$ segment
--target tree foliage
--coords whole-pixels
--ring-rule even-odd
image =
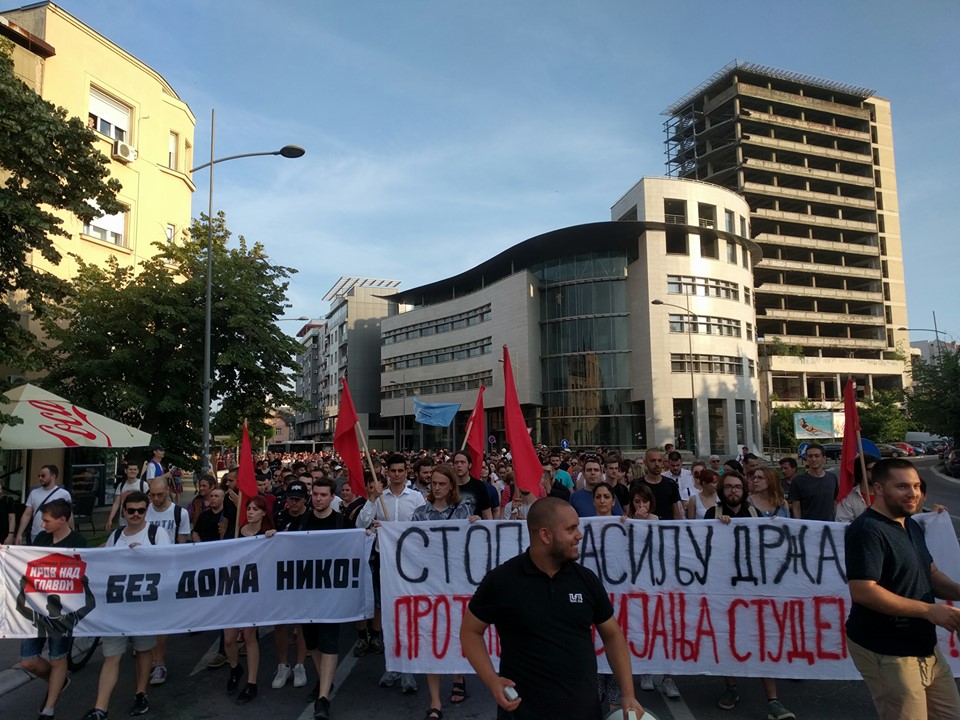
[[[794,414],[812,409],[813,405],[809,400],[805,400],[799,404],[791,406],[781,406],[774,408],[771,416],[766,426],[764,436],[772,447],[782,452],[796,452],[800,444],[794,433]]]
[[[116,179],[108,179],[109,162],[95,147],[96,135],[77,117],[68,117],[67,111],[44,100],[15,76],[11,55],[12,43],[0,41],[0,177],[4,180],[0,189],[0,292],[5,300],[0,306],[0,366],[16,371],[39,369],[29,363],[39,342],[22,320],[22,316],[44,317],[51,306],[61,301],[67,293],[66,282],[35,267],[31,253],[37,253],[54,266],[63,258],[56,244],[71,238],[56,211],[64,211],[88,222],[98,215],[98,211],[90,202],[94,200],[105,213],[119,212],[121,208],[115,197],[120,185]],[[6,372],[0,375],[0,393],[10,389]],[[0,415],[0,424],[11,419]]]
[[[48,383],[75,402],[148,431],[183,463],[200,452],[201,440],[207,216],[193,222],[191,238],[179,246],[164,246],[157,256],[142,263],[137,273],[112,261],[106,269],[88,265],[78,258],[80,271],[63,306],[44,325],[55,345],[47,351]],[[275,322],[286,307],[287,279],[294,270],[271,264],[261,244],[249,245],[241,235],[235,248],[226,247],[231,236],[222,211],[213,221],[212,399],[216,412],[211,428],[214,434],[234,434],[248,418],[252,438],[268,437],[272,429],[265,423],[270,407],[297,402],[289,382],[299,344],[281,331]]]
[[[872,396],[865,398],[858,409],[862,436],[878,442],[903,441],[910,424],[902,409],[903,393],[896,391],[875,391]]]
[[[913,361],[911,369],[913,383],[906,395],[906,404],[910,418],[918,429],[942,436],[954,438],[955,442],[960,441],[960,352],[941,345],[938,357],[928,362],[919,357]]]

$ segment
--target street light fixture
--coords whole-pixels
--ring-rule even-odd
[[[201,465],[203,472],[208,472],[210,465],[211,373],[212,316],[212,263],[213,223],[214,165],[231,160],[248,157],[278,155],[287,158],[299,158],[305,154],[305,150],[301,147],[293,145],[287,145],[275,151],[240,154],[214,159],[215,121],[215,109],[211,109],[210,154],[210,161],[191,169],[191,174],[206,168],[210,169],[208,204],[208,232],[206,254],[205,328],[204,335],[203,404],[202,441],[202,456]]]
[[[695,392],[694,358],[692,350],[693,321],[697,316],[690,312],[689,303],[689,296],[686,296],[686,307],[667,302],[657,299],[651,301],[651,305],[672,307],[683,311],[687,317],[688,353],[690,372],[691,402],[691,410],[693,426],[693,431],[692,446],[694,458],[699,457],[698,449],[699,433],[697,413],[697,400]]]
[[[904,326],[898,327],[898,331],[905,331],[912,332],[916,331],[929,332],[933,332],[935,335],[937,346],[937,352],[938,364],[942,359],[942,344],[940,338],[941,331],[938,331],[935,310],[932,313],[934,329],[920,328],[909,328]]]

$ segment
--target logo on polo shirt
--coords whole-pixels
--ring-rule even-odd
[[[582,593],[569,593],[569,603],[576,603],[583,604],[583,597]]]

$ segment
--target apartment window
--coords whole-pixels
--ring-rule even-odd
[[[176,170],[178,169],[178,154],[179,138],[178,134],[174,132],[170,132],[169,137],[168,158],[168,162],[167,166],[169,169]]]
[[[744,294],[744,301],[746,305],[751,305],[751,289],[747,287],[744,287],[743,296]]]
[[[727,241],[727,259],[728,263],[735,264],[738,262],[737,255],[737,246],[736,242],[732,241]]]
[[[872,153],[873,157],[873,164],[875,165],[879,165],[880,163],[880,156],[878,148],[874,148]]]
[[[742,252],[742,264],[744,268],[749,269],[750,265],[750,254],[748,249],[745,245]]]
[[[94,88],[91,87],[88,120],[88,125],[93,129],[114,140],[127,141],[129,135],[131,112],[129,107]]]
[[[747,228],[747,222],[746,217],[740,216],[740,235],[745,238],[748,237]]]
[[[876,125],[871,125],[870,131],[871,137],[871,142],[877,145],[878,141],[878,134]]]
[[[736,441],[738,445],[742,446],[746,443],[745,436],[745,424],[746,402],[740,399],[735,399],[735,419]]]
[[[687,233],[681,229],[666,229],[666,254],[677,254],[688,255],[688,246]]]
[[[878,214],[877,221],[878,231],[882,233],[885,232],[885,223],[883,214]]]
[[[884,306],[885,322],[888,324],[892,324],[893,320],[892,319],[892,308],[889,304]]]
[[[881,182],[881,173],[879,170],[875,170],[874,173],[875,186],[878,188],[882,187]]]
[[[883,203],[883,198],[882,193],[878,192],[876,194],[876,206],[878,210],[884,210]]]
[[[664,204],[665,222],[671,224],[686,225],[686,203],[684,200],[664,198]]]
[[[752,323],[746,323],[746,334],[747,340],[753,341],[753,327]]]
[[[166,224],[166,236],[168,243],[173,243],[175,235],[175,226],[172,224]]]
[[[729,210],[724,210],[725,222],[725,231],[732,234],[736,232],[736,217],[734,212]]]
[[[887,255],[886,241],[885,237],[881,236],[879,238],[879,243],[880,251],[881,255]]]
[[[125,238],[126,211],[112,215],[103,215],[84,224],[82,234],[122,247],[126,247]]]
[[[888,264],[888,260],[881,260],[882,278],[889,278]]]
[[[716,206],[704,203],[698,203],[699,226],[704,228],[715,229],[717,224],[716,221]]]
[[[717,259],[719,258],[718,239],[714,234],[701,234],[700,241],[701,257]]]

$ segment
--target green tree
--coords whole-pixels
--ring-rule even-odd
[[[814,405],[805,399],[801,404],[790,406],[781,406],[774,409],[765,429],[765,435],[772,448],[787,452],[796,452],[799,444],[794,432],[794,414],[800,412],[812,409]]]
[[[37,269],[31,254],[37,253],[54,266],[63,258],[55,243],[71,238],[56,211],[64,211],[88,222],[100,214],[91,201],[108,214],[121,211],[115,196],[121,185],[116,179],[108,179],[108,160],[93,146],[97,136],[77,117],[68,117],[67,111],[44,100],[16,77],[11,56],[13,45],[5,40],[0,42],[0,175],[3,181],[0,191],[0,291],[5,299],[0,308],[0,366],[17,372],[40,369],[31,362],[40,342],[22,321],[27,315],[40,319],[67,294],[67,284],[57,277]],[[6,373],[0,373],[0,394],[11,388]],[[0,414],[0,424],[12,420]]]
[[[938,357],[931,361],[926,361],[920,358],[913,361],[911,371],[913,383],[906,395],[906,406],[911,419],[917,428],[937,435],[954,438],[955,443],[960,440],[960,351],[941,346]]]
[[[858,410],[862,436],[878,442],[903,441],[910,424],[902,409],[903,393],[896,391],[875,391],[872,396],[864,399]]]
[[[181,246],[165,246],[136,273],[113,262],[104,270],[79,261],[81,269],[68,298],[44,326],[56,344],[47,354],[51,382],[77,402],[150,432],[169,450],[193,457],[201,448],[202,388],[207,216],[193,222],[191,237]],[[299,344],[280,330],[275,321],[285,311],[288,277],[296,270],[271,264],[261,244],[249,245],[241,235],[235,248],[226,247],[231,236],[221,211],[213,221],[212,402],[217,411],[212,423],[212,433],[234,435],[247,418],[253,439],[268,437],[272,429],[265,421],[271,406],[297,403],[290,383]]]

